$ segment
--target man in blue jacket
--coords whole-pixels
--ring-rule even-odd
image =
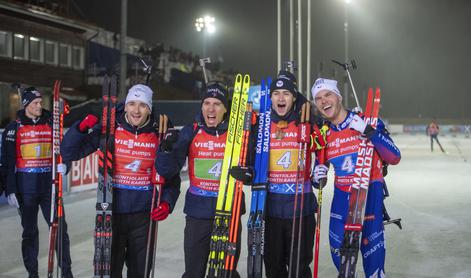
[[[5,184],[6,196],[10,205],[19,209],[23,228],[22,239],[22,251],[24,264],[30,277],[38,277],[38,262],[37,258],[39,250],[38,228],[37,223],[38,211],[39,207],[47,223],[50,224],[52,176],[52,128],[51,113],[42,108],[42,95],[33,86],[24,90],[22,94],[22,104],[24,109],[18,111],[16,120],[7,125],[2,135],[1,154],[1,174]],[[62,246],[63,250],[61,266],[64,277],[72,277],[69,244],[69,238],[67,232],[67,225],[64,220],[64,230]],[[63,173],[64,168],[58,167],[58,172]]]
[[[226,86],[219,82],[214,82],[206,86],[202,102],[201,112],[196,116],[194,123],[184,126],[180,132],[171,131],[161,145],[158,154],[159,158],[156,163],[157,171],[167,179],[179,174],[188,157],[188,170],[190,185],[185,198],[184,212],[186,216],[186,224],[184,234],[185,271],[182,277],[187,278],[204,278],[210,249],[210,238],[214,219],[226,139],[228,124],[226,114],[228,110],[228,100]],[[237,263],[240,253],[240,240],[237,243],[237,252],[234,269],[236,269]],[[242,202],[241,214],[245,213],[245,203]],[[240,277],[236,270],[232,277]],[[238,238],[240,239],[240,228]]]
[[[114,143],[113,179],[112,236],[112,242],[111,273],[112,277],[122,277],[122,270],[125,262],[127,267],[127,277],[148,277],[145,273],[145,262],[148,230],[151,214],[153,220],[160,221],[166,219],[174,207],[180,192],[180,176],[176,175],[166,181],[162,190],[161,205],[150,212],[153,193],[153,176],[157,150],[157,130],[158,126],[152,114],[152,90],[147,86],[139,84],[130,88],[125,101],[124,111],[118,107]],[[75,123],[66,134],[62,143],[61,150],[64,162],[76,161],[96,151],[99,146],[101,125],[97,124],[98,120],[94,115],[89,115],[80,122]]]

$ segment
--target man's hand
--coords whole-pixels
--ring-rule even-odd
[[[15,208],[19,208],[19,203],[18,201],[15,193],[12,193],[7,196],[7,200],[9,205]]]
[[[92,128],[98,123],[98,119],[95,115],[91,114],[89,114],[81,121],[78,127],[79,131],[83,133],[88,132],[88,130]]]
[[[318,164],[320,165],[316,165],[314,169],[314,173],[312,177],[313,182],[314,181],[313,185],[317,190],[319,187],[321,178],[322,179],[327,178],[328,167],[322,164]],[[323,187],[327,184],[325,183],[321,186]]]
[[[358,115],[356,114],[354,115],[349,127],[351,128],[349,129],[353,129],[361,133],[362,134],[364,134],[365,130],[367,126],[366,122]]]
[[[57,172],[60,174],[65,175],[67,171],[67,165],[63,163],[59,163],[61,164],[57,164]]]
[[[175,129],[169,129],[166,133],[164,137],[164,138],[160,144],[160,147],[162,151],[167,152],[171,152],[173,149],[173,144],[178,140],[179,136],[179,130]]]
[[[154,221],[161,221],[166,219],[170,213],[170,207],[168,203],[166,202],[161,202],[160,205],[151,212],[151,219]]]
[[[255,173],[254,169],[252,167],[238,166],[234,166],[230,169],[229,174],[235,179],[240,181],[244,184],[248,185],[252,184]]]

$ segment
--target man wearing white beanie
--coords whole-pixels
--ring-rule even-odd
[[[365,123],[361,116],[346,109],[342,103],[342,97],[338,88],[336,80],[317,78],[311,90],[312,96],[316,107],[323,118],[327,120],[328,130],[326,136],[326,147],[325,156],[327,165],[332,164],[335,171],[334,190],[334,195],[331,208],[329,234],[331,255],[335,265],[339,270],[344,236],[344,228],[348,212],[350,188],[355,174],[355,168],[361,133],[374,144],[374,152],[369,186],[360,248],[363,255],[363,265],[366,277],[385,277],[384,269],[385,257],[385,245],[383,219],[383,192],[384,182],[382,168],[383,162],[389,164],[397,164],[400,160],[400,151],[394,144],[384,126],[383,122],[379,119],[376,129]],[[328,166],[316,163],[314,177],[316,184],[321,179],[327,177]]]
[[[145,274],[145,262],[148,231],[150,220],[159,221],[166,219],[173,209],[179,194],[180,179],[178,175],[173,179],[166,180],[162,190],[160,205],[151,212],[151,205],[153,198],[155,163],[157,159],[158,138],[156,133],[158,124],[152,114],[152,89],[145,85],[139,84],[129,89],[125,102],[124,111],[117,107],[116,116],[116,128],[114,136],[112,182],[113,189],[112,220],[111,277],[121,277],[124,263],[127,267],[127,277],[147,277],[149,273]],[[96,151],[99,147],[101,126],[96,116],[88,115],[85,119],[74,124],[69,130],[65,136],[61,146],[61,153],[65,163],[78,160]]]

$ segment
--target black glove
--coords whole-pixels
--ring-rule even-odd
[[[254,169],[252,167],[240,166],[234,166],[230,169],[229,173],[232,177],[240,181],[244,184],[249,185],[251,185],[253,181],[255,173]]]
[[[164,138],[160,144],[160,147],[162,151],[167,152],[171,152],[173,149],[173,144],[178,140],[179,136],[179,130],[175,129],[168,129],[166,133],[164,137]]]

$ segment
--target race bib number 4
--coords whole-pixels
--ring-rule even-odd
[[[296,171],[297,167],[298,155],[298,150],[271,150],[270,153],[270,163],[269,167],[270,171]]]
[[[218,159],[195,159],[194,163],[195,171],[195,177],[200,179],[216,181],[219,181],[221,174],[222,164],[222,160]]]

